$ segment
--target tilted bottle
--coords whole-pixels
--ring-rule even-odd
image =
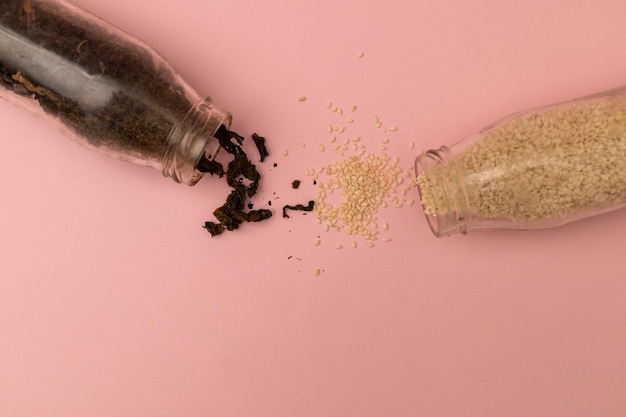
[[[232,116],[192,89],[155,50],[66,0],[1,0],[0,5],[0,96],[28,109],[83,145],[104,155],[159,169],[165,175],[177,182],[194,185],[203,175],[198,165],[203,156],[212,159],[220,148],[215,136],[218,131],[230,128]]]
[[[559,104],[519,113],[493,124],[477,134],[450,147],[445,146],[422,153],[416,160],[417,182],[423,208],[431,229],[437,237],[483,229],[513,229],[526,230],[552,227],[614,210],[626,206],[626,87],[614,90]]]

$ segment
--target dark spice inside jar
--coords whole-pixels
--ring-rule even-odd
[[[36,100],[44,111],[63,122],[72,132],[85,140],[84,145],[96,148],[105,147],[121,159],[140,158],[148,165],[158,166],[172,128],[184,118],[194,103],[190,103],[181,82],[171,75],[165,62],[156,61],[147,49],[143,49],[119,36],[113,36],[104,28],[76,14],[68,14],[67,10],[54,2],[13,0],[3,0],[0,4],[0,87],[10,93]]]

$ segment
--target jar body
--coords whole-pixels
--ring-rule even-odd
[[[215,155],[219,147],[213,136],[221,125],[230,126],[231,116],[197,94],[158,53],[143,43],[65,0],[3,0],[0,6],[0,95],[32,112],[82,145],[107,156],[157,168],[176,181],[194,185],[203,175],[195,168],[203,154]]]
[[[552,227],[617,209],[626,206],[626,87],[568,102],[517,114],[492,125],[473,136],[455,145],[425,152],[416,159],[417,181],[423,207],[432,231],[438,237],[480,229],[515,229],[526,230]]]

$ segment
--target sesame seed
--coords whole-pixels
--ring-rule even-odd
[[[321,274],[321,270],[319,269],[315,269],[313,273],[315,277],[316,276],[319,276]]]
[[[297,99],[301,102],[302,102],[306,101],[307,97],[306,96],[302,96]]]
[[[386,221],[383,225],[383,230],[389,230],[389,225]]]
[[[387,144],[391,141],[390,140],[389,138],[386,138],[382,140],[382,143]]]
[[[326,151],[325,150],[325,146],[322,144],[319,145],[319,150],[322,152]]]
[[[288,149],[284,149],[282,152],[283,156],[287,156],[289,152],[289,151]]]
[[[327,130],[330,134],[331,133],[335,130],[334,129],[332,125],[328,125]]]
[[[358,108],[358,106],[354,105],[351,107],[351,112],[355,112]]]
[[[320,246],[321,242],[321,240],[315,240],[313,243],[314,246]]]
[[[332,102],[328,102],[326,105],[326,106],[329,110],[332,106]]]
[[[335,247],[337,249],[342,249],[343,247],[343,245],[341,244],[336,244]]]
[[[357,246],[358,246],[356,241],[352,241],[351,246],[353,248],[357,248]]]
[[[396,126],[394,126],[388,129],[390,130],[388,131],[392,132],[396,132],[398,129],[398,127]]]
[[[307,145],[303,142],[298,142],[298,143],[297,145],[302,148],[303,148]]]
[[[364,52],[360,52],[357,54],[357,58],[362,59],[364,56],[365,55]]]
[[[352,137],[352,142],[359,142],[361,141],[361,137],[354,137],[353,139]]]
[[[373,116],[373,122],[378,125],[380,122],[380,118],[379,120],[378,116]]]
[[[372,242],[366,242],[365,244],[368,248],[372,248],[374,247],[374,243]]]
[[[346,121],[346,123],[352,123],[355,121],[351,118],[347,118]]]
[[[415,147],[415,143],[416,142],[412,141],[409,146],[410,149],[414,149]]]
[[[331,143],[336,143],[334,142],[338,139],[336,138],[338,137],[334,136],[328,141]]]
[[[387,237],[384,237],[383,240],[383,242],[387,243],[391,242],[391,238]]]

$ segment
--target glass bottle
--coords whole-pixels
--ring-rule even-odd
[[[65,0],[1,0],[0,5],[0,96],[27,109],[51,124],[83,146],[110,157],[156,168],[177,182],[193,185],[203,177],[198,165],[203,156],[209,159],[214,158],[219,149],[218,132],[228,131],[232,119],[231,115],[213,104],[209,98],[202,97],[187,84],[157,52],[145,44]]]
[[[426,151],[416,158],[417,183],[423,209],[432,232],[439,237],[483,229],[513,229],[526,230],[552,227],[614,210],[626,206],[626,88],[620,88],[584,98],[516,114],[489,126],[477,134],[452,146]]]

